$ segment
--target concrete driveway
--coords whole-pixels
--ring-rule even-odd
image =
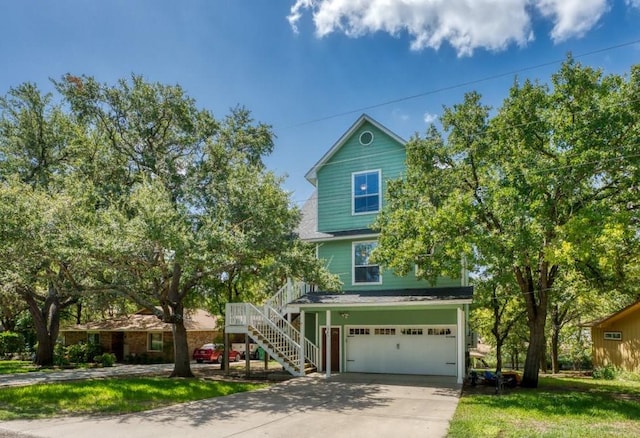
[[[458,403],[461,387],[453,378],[421,376],[362,374],[343,374],[327,379],[320,375],[294,379],[273,385],[267,389],[177,405],[141,413],[113,416],[66,417],[46,420],[25,420],[0,422],[0,436],[16,432],[38,437],[103,438],[124,437],[147,438],[212,436],[218,437],[370,437],[374,436],[425,437],[446,437],[448,425]]]

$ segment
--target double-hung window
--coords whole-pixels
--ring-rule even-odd
[[[382,282],[379,265],[371,262],[370,257],[373,250],[377,244],[374,240],[374,242],[357,242],[353,243],[353,284],[381,284]]]
[[[353,201],[353,214],[363,214],[377,212],[380,210],[381,191],[380,176],[380,170],[352,173]]]

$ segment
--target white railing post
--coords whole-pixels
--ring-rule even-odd
[[[302,309],[299,316],[300,320],[300,334],[301,338],[300,345],[300,351],[299,355],[300,359],[300,365],[301,375],[305,375],[305,356],[306,358],[305,349],[305,344],[304,340],[306,339],[305,332],[305,313]]]
[[[326,378],[331,377],[331,346],[332,348],[331,341],[331,310],[326,310],[326,328],[325,341],[326,351],[325,358]]]

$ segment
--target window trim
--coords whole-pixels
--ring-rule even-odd
[[[100,345],[101,339],[100,332],[98,331],[87,331],[87,344],[96,345]],[[97,337],[97,343],[91,341],[90,336],[92,336],[92,335]]]
[[[372,144],[375,138],[375,137],[372,131],[368,130],[363,130],[365,131],[362,131],[358,137],[358,138],[360,145],[364,146],[368,146]],[[362,138],[366,133],[370,134],[371,138],[372,139],[368,142],[363,142]]]
[[[618,341],[622,341],[622,332],[620,331],[604,331],[603,335],[603,339],[606,340]]]
[[[147,332],[147,351],[150,352],[163,352],[164,340],[163,332],[159,331],[151,331]],[[160,350],[152,349],[152,343],[151,336],[154,335],[160,335],[160,340],[161,346]]]
[[[358,267],[363,267],[378,266],[378,282],[356,282],[355,249],[357,245],[362,244],[375,243],[377,247],[378,241],[376,240],[366,240],[364,241],[356,241],[352,242],[351,254],[352,256],[352,268],[351,272],[352,276],[352,286],[380,285],[383,283],[382,274],[382,270],[380,264],[358,265]]]
[[[382,207],[382,173],[381,169],[374,169],[370,170],[360,171],[356,172],[352,172],[351,177],[351,210],[352,216],[356,216],[372,214],[376,214],[380,212]],[[377,210],[374,211],[358,212],[355,211],[355,201],[356,197],[355,190],[355,180],[356,176],[371,173],[377,173],[378,177],[378,203]]]

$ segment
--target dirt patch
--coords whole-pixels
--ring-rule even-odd
[[[200,367],[192,369],[193,374],[199,378],[218,380],[227,380],[231,379],[235,381],[239,380],[246,381],[268,381],[277,382],[291,379],[293,376],[281,368],[274,368],[265,370],[263,367],[258,368],[252,366],[248,375],[243,367],[232,367],[227,373],[215,364],[210,367]]]

